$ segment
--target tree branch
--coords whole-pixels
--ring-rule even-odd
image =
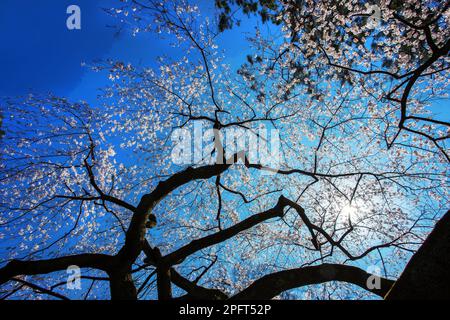
[[[258,224],[264,221],[275,217],[279,217],[283,216],[283,210],[287,203],[287,199],[281,195],[276,205],[272,208],[266,211],[254,215],[230,227],[216,233],[192,241],[188,244],[162,258],[165,264],[170,265],[178,264],[188,256],[198,251],[231,238],[237,234]]]
[[[356,267],[337,264],[323,264],[321,265],[301,268],[282,271],[267,275],[255,281],[248,287],[241,292],[232,297],[233,300],[270,299],[287,290],[309,285],[318,284],[331,281],[341,281],[354,284],[366,290],[383,297],[388,291],[394,283],[394,281],[380,277],[381,289],[369,289],[367,285],[367,281],[372,275]]]
[[[55,297],[62,300],[71,300],[65,296],[48,289],[42,287],[29,282],[21,279],[15,278],[11,279],[21,284],[39,292],[45,294]]]
[[[113,257],[108,255],[100,254],[81,254],[45,260],[29,261],[12,260],[7,265],[0,269],[0,285],[10,280],[14,277],[20,275],[29,275],[44,274],[67,269],[70,265],[75,265],[81,268],[90,268],[99,269],[105,271],[109,270]]]
[[[221,291],[217,289],[211,289],[200,286],[189,280],[180,275],[176,270],[172,268],[171,271],[171,279],[174,284],[187,292],[187,296],[183,296],[183,299],[191,299],[214,300],[224,300],[229,297]]]
[[[179,187],[194,180],[207,179],[220,174],[226,170],[231,166],[232,161],[227,161],[223,164],[218,164],[208,165],[196,168],[189,167],[186,169],[173,175],[166,180],[160,182],[152,192],[143,196],[134,213],[130,224],[126,234],[125,244],[120,251],[118,256],[121,261],[125,261],[131,265],[141,252],[145,237],[146,229],[145,225],[149,215],[154,207],[168,194]],[[232,157],[235,158],[237,154]]]

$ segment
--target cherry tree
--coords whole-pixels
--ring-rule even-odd
[[[432,103],[447,98],[448,60],[448,53],[450,49],[448,25],[449,21],[449,1],[426,1],[414,0],[408,1],[382,0],[374,2],[354,0],[350,1],[232,1],[215,1],[220,11],[221,30],[231,28],[236,19],[232,9],[234,5],[240,6],[245,14],[258,13],[264,21],[272,21],[283,26],[288,41],[278,49],[279,56],[288,55],[292,62],[292,71],[295,81],[308,82],[312,73],[327,74],[327,70],[331,71],[330,76],[361,86],[376,99],[380,102],[377,107],[379,113],[384,115],[385,123],[379,130],[385,137],[387,149],[396,144],[405,144],[405,140],[400,141],[402,132],[411,133],[425,143],[418,146],[413,142],[412,147],[425,147],[439,152],[450,162],[446,144],[449,134],[450,123],[439,117],[439,108]]]
[[[220,26],[191,3],[146,1],[123,1],[109,11],[127,23],[132,31],[160,33],[181,56],[160,58],[157,68],[142,67],[111,59],[91,66],[94,71],[108,74],[111,82],[96,106],[52,96],[32,96],[6,100],[3,109],[5,136],[0,140],[2,151],[0,173],[2,260],[0,281],[3,297],[39,298],[43,294],[57,298],[174,299],[367,298],[385,296],[413,254],[448,207],[448,164],[444,146],[439,121],[422,118],[421,113],[428,113],[427,102],[440,95],[445,81],[441,64],[420,71],[406,94],[408,112],[420,114],[417,119],[397,111],[403,109],[403,103],[385,98],[386,77],[408,82],[416,73],[397,79],[392,72],[354,71],[354,64],[371,65],[351,55],[352,45],[343,41],[334,52],[300,28],[288,14],[271,36],[257,30],[249,42],[247,61],[235,69],[215,42],[220,38]],[[202,125],[200,150],[187,162],[179,162],[174,151],[179,137],[196,131]],[[279,136],[281,153],[275,159],[258,149],[256,160],[251,157],[252,142],[270,146],[268,131]],[[74,292],[67,288],[67,267],[79,266],[84,290]],[[235,145],[227,133],[248,137],[244,144]],[[320,23],[327,24],[326,12],[326,6],[318,6]],[[393,125],[402,119],[414,122],[417,128]],[[440,49],[443,40],[436,35],[433,40]],[[437,85],[420,83],[429,76]],[[404,62],[409,69],[417,60]],[[415,96],[425,91],[428,98]]]

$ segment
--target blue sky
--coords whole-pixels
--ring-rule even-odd
[[[99,88],[106,86],[109,81],[104,73],[95,73],[82,66],[82,62],[90,63],[98,59],[112,58],[139,65],[155,66],[156,57],[162,55],[174,55],[177,49],[171,49],[153,34],[143,33],[133,37],[129,31],[121,27],[120,21],[107,15],[101,8],[120,3],[118,0],[19,0],[0,0],[0,68],[1,72],[0,83],[0,97],[50,92],[74,100],[85,100],[93,104],[97,103],[95,98]],[[218,40],[220,47],[225,50],[228,62],[234,67],[245,61],[245,56],[250,50],[245,39],[245,32],[253,30],[255,20],[245,21],[241,27],[223,33]],[[72,4],[77,4],[81,9],[81,30],[67,30],[66,25],[67,14],[65,9]],[[448,105],[448,100],[441,100],[436,103],[437,112],[443,111],[441,115],[444,119],[450,119],[450,112],[445,110]],[[202,11],[211,14],[214,2],[210,0],[203,0]]]
[[[94,103],[97,90],[106,85],[108,81],[104,74],[97,74],[82,66],[82,62],[90,63],[98,59],[112,58],[141,65],[152,66],[157,56],[172,53],[165,51],[168,47],[154,35],[142,33],[133,38],[130,32],[121,26],[120,21],[106,14],[101,8],[119,4],[117,0],[94,1],[90,0],[42,0],[38,2],[31,0],[2,0],[0,4],[0,66],[2,73],[0,80],[0,96],[15,96],[30,93],[45,93],[49,92],[76,100],[82,99]],[[247,51],[241,48],[246,45],[244,36],[236,38],[237,33],[228,31],[221,35],[220,44],[226,51],[230,61],[241,61]],[[81,8],[81,30],[68,30],[66,26],[67,6],[75,4]],[[212,12],[213,1],[205,1],[201,4],[203,11]],[[251,27],[240,27],[241,31],[251,31]]]
[[[123,27],[118,19],[109,16],[101,8],[119,4],[119,0],[38,0],[0,0],[0,68],[1,72],[0,83],[0,98],[26,95],[30,93],[42,94],[49,93],[68,98],[73,101],[84,100],[95,106],[97,104],[96,97],[100,89],[110,84],[107,73],[97,73],[82,65],[82,61],[91,64],[96,60],[112,58],[137,65],[156,67],[156,57],[163,55],[172,56],[180,54],[176,49],[171,49],[165,41],[150,33],[140,33],[134,38],[130,31]],[[245,32],[253,30],[254,23],[247,23],[243,26],[223,33],[218,40],[221,49],[226,50],[227,62],[237,68],[244,60],[249,50]],[[70,16],[66,12],[67,7],[74,4],[81,8],[81,30],[67,30],[66,19]],[[210,0],[203,0],[201,7],[202,12],[212,14],[214,2]],[[91,284],[83,281],[83,288]],[[61,276],[66,276],[62,271]]]
[[[0,97],[23,95],[31,92],[38,93],[45,93],[49,92],[75,100],[86,100],[94,105],[98,89],[108,84],[106,74],[97,74],[82,66],[82,62],[90,63],[98,59],[112,58],[139,65],[152,66],[157,56],[174,54],[176,52],[168,52],[168,46],[154,34],[140,33],[134,38],[128,29],[122,27],[119,20],[106,14],[101,8],[119,4],[119,0],[40,0],[38,6],[35,0],[2,0],[0,4],[0,68],[2,75],[0,79]],[[252,32],[256,19],[245,20],[241,27],[236,27],[231,31],[226,31],[218,37],[220,47],[225,50],[228,63],[235,67],[242,63],[248,50],[244,50],[248,45],[245,39],[245,32]],[[68,30],[66,26],[67,6],[75,4],[81,8],[81,30]],[[442,120],[450,119],[447,98],[434,103],[433,111],[437,113]],[[202,13],[212,14],[214,1],[200,0]]]
[[[3,75],[0,81],[0,91],[2,95],[21,95],[30,91],[37,92],[51,91],[57,94],[67,94],[79,86],[84,75],[80,62],[84,59],[88,60],[107,54],[116,40],[114,36],[114,29],[106,27],[112,20],[100,11],[95,1],[61,1],[47,0],[39,2],[28,0],[18,2],[13,0],[3,0],[1,4],[0,17],[0,27],[2,38],[0,45],[0,61]],[[82,6],[82,30],[76,31],[69,31],[66,27],[66,7],[72,3]]]

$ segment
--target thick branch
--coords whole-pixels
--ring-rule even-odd
[[[372,289],[368,288],[367,283],[370,277],[375,275],[370,274],[356,267],[337,264],[324,264],[320,265],[282,271],[267,275],[257,280],[241,292],[231,298],[237,300],[271,299],[284,291],[304,286],[318,284],[331,281],[341,281],[354,284],[366,290],[383,297],[388,291],[394,283],[394,281],[380,277],[381,289]]]
[[[107,271],[112,261],[113,257],[102,254],[82,254],[78,255],[74,255],[51,259],[34,261],[25,261],[13,260],[7,264],[7,265],[0,269],[0,285],[8,281],[15,276],[24,275],[29,275],[44,274],[67,269],[70,265],[75,265],[81,268],[92,268]]]
[[[413,256],[391,290],[386,296],[386,300],[408,300],[406,299],[446,300],[450,299],[450,289],[449,285],[450,281],[450,209],[436,225],[433,230],[419,249]]]
[[[189,280],[180,275],[177,271],[172,268],[171,271],[171,279],[174,284],[187,292],[187,296],[183,296],[183,299],[190,299],[194,300],[198,299],[203,300],[224,300],[229,297],[221,291],[217,289],[211,289],[200,286]]]
[[[163,258],[165,264],[170,265],[177,264],[188,256],[198,251],[231,238],[237,234],[254,226],[264,221],[275,217],[279,217],[283,216],[283,209],[287,204],[286,198],[281,195],[276,205],[272,208],[266,211],[254,215],[233,226],[218,232],[193,241],[170,254],[164,257]]]
[[[120,260],[129,264],[133,263],[140,253],[142,249],[143,242],[145,238],[146,229],[145,225],[149,215],[154,207],[166,196],[171,192],[181,186],[192,181],[202,179],[207,179],[220,174],[230,167],[232,161],[226,161],[226,164],[218,164],[208,165],[196,168],[189,167],[182,171],[173,175],[165,181],[161,181],[151,193],[143,196],[133,216],[129,227],[126,233],[126,237],[125,244],[118,254]]]

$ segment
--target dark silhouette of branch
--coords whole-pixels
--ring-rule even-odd
[[[371,276],[375,276],[364,271],[356,267],[338,264],[324,264],[320,265],[282,271],[267,275],[255,281],[248,287],[241,292],[232,297],[233,300],[270,299],[287,290],[298,288],[304,286],[318,284],[331,281],[341,281],[354,284],[366,290],[383,297],[388,291],[394,283],[394,281],[380,277],[381,289],[371,289],[367,286],[367,282]]]
[[[450,209],[437,224],[423,244],[410,260],[399,278],[386,297],[387,300],[422,299],[429,299],[446,300],[450,299],[450,290],[449,286],[450,280],[450,275],[449,271],[450,265],[450,260],[449,256],[450,252]]]
[[[227,161],[223,164],[218,164],[208,165],[196,168],[190,167],[173,175],[166,180],[160,182],[152,192],[143,196],[133,216],[126,234],[125,244],[120,251],[118,255],[120,260],[130,264],[134,262],[141,251],[146,231],[145,225],[149,215],[154,207],[167,195],[179,187],[194,180],[207,179],[218,175],[228,169],[231,165],[232,161]],[[233,158],[237,156],[236,154]]]
[[[262,222],[277,217],[282,217],[284,207],[288,205],[287,199],[281,195],[276,205],[272,208],[260,213],[254,215],[238,223],[231,227],[222,230],[216,233],[192,241],[188,244],[162,258],[165,264],[169,265],[178,264],[188,256],[198,251],[229,239],[243,231],[253,227]]]
[[[187,279],[180,275],[177,271],[172,268],[171,271],[171,280],[174,284],[187,292],[187,295],[183,296],[182,299],[197,300],[197,299],[204,300],[224,300],[229,297],[221,291],[217,289],[211,289],[203,287],[198,285],[194,282]]]
[[[108,255],[100,254],[80,254],[78,255],[66,256],[58,258],[44,260],[30,261],[13,260],[0,269],[0,285],[10,280],[14,277],[20,275],[29,275],[44,274],[67,269],[70,265],[75,265],[81,268],[90,268],[99,269],[104,271],[108,271],[112,264],[113,257]]]
[[[13,278],[14,281],[22,284],[40,293],[46,294],[57,298],[63,300],[70,300],[70,299],[63,295],[48,289],[42,287],[24,280],[16,278]]]

